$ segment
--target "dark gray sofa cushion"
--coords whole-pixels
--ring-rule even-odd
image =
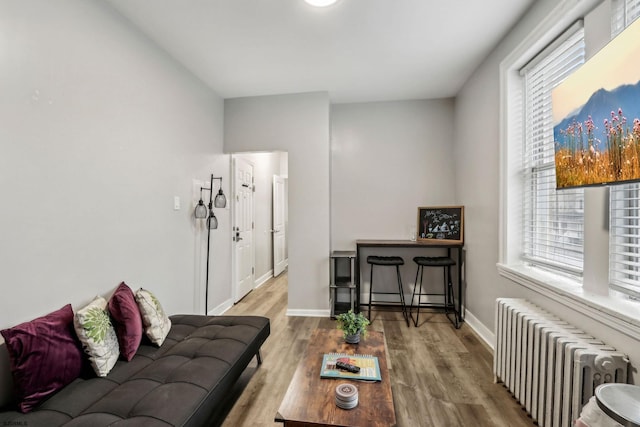
[[[30,427],[43,426],[200,426],[209,424],[219,409],[229,391],[270,333],[270,327],[268,318],[253,316],[217,316],[177,315],[171,317],[172,327],[163,345],[158,348],[147,342],[143,342],[131,362],[119,361],[107,377],[79,378],[45,401],[31,413],[23,414],[16,411],[0,412],[0,425],[26,425]]]

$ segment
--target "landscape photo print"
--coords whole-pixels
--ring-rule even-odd
[[[640,18],[613,40],[552,91],[552,100],[556,179],[557,189],[636,181],[640,180],[640,59]]]

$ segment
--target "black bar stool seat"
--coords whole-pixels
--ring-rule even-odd
[[[367,263],[374,265],[386,265],[395,266],[404,265],[404,258],[397,256],[367,256]]]
[[[395,266],[396,270],[398,285],[398,294],[400,298],[400,303],[403,315],[408,326],[410,325],[409,320],[410,315],[407,309],[405,302],[403,289],[399,266],[404,265],[404,258],[397,256],[377,256],[371,255],[367,257],[367,262],[371,265],[369,301],[368,308],[368,317],[371,321],[372,294],[397,294],[394,292],[388,292],[374,291],[373,284],[373,266]]]
[[[410,312],[413,319],[413,306],[419,279],[418,303],[417,304],[416,317],[414,320],[414,324],[417,328],[420,309],[420,307],[440,307],[445,309],[446,314],[449,308],[453,308],[454,301],[453,286],[451,280],[451,267],[456,265],[456,261],[448,256],[427,257],[421,256],[417,256],[412,259],[417,265],[416,278],[410,306]],[[443,267],[443,278],[444,286],[443,293],[423,293],[423,275],[425,267]],[[444,296],[444,304],[436,304],[432,303],[423,305],[421,301],[421,296]]]

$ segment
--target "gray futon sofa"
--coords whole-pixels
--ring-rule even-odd
[[[159,348],[144,341],[131,361],[118,361],[114,368],[106,377],[84,376],[73,381],[27,414],[11,410],[0,412],[0,426],[54,427],[91,426],[199,426],[214,425],[219,422],[227,396],[237,380],[255,355],[261,364],[259,350],[271,332],[268,318],[253,316],[220,316],[176,315],[171,317],[172,327],[164,343]]]

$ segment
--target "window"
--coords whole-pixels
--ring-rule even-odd
[[[612,186],[610,190],[610,232],[609,269],[609,281],[612,288],[634,297],[640,297],[640,183]],[[618,34],[632,22],[640,16],[640,0],[613,0],[612,5],[612,12],[611,29],[612,37]]]
[[[561,1],[545,19],[503,59],[500,65],[500,224],[498,273],[502,277],[611,328],[640,339],[638,303],[617,292],[610,292],[611,258],[608,253],[612,245],[611,234],[617,233],[624,250],[640,243],[640,182],[635,189],[629,186],[626,195],[608,209],[606,188],[583,190],[573,194],[567,190],[555,191],[552,152],[552,122],[549,114],[551,89],[576,69],[585,57],[583,33],[589,32],[595,43],[600,43],[601,32],[616,21],[605,12],[618,10],[620,1],[623,5],[623,12],[628,18],[640,12],[640,0],[612,0],[608,2],[587,0],[579,2]],[[635,273],[640,286],[640,247],[636,259],[627,251],[623,256],[629,268],[627,280]],[[615,216],[623,227],[606,234],[603,223]],[[583,31],[581,24],[570,24],[588,17],[589,26]],[[627,235],[634,228],[638,238]]]
[[[524,105],[524,130],[525,148],[524,152],[523,231],[523,257],[526,262],[533,265],[578,276],[582,275],[583,259],[583,227],[584,193],[582,189],[556,191],[555,180],[553,125],[551,106],[551,93],[553,88],[584,62],[585,56],[584,33],[581,23],[574,25],[539,54],[522,69]]]

